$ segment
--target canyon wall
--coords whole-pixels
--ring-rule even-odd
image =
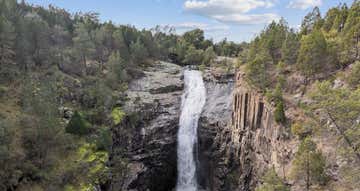
[[[286,130],[283,126],[276,124],[272,115],[272,106],[266,102],[262,95],[246,83],[241,72],[236,75],[226,72],[220,72],[207,68],[203,73],[205,86],[207,93],[205,106],[200,119],[198,131],[199,141],[196,148],[197,164],[197,174],[200,190],[223,191],[229,191],[238,190],[243,191],[254,190],[265,170],[274,166],[279,175],[288,175],[289,161],[296,145],[288,141]],[[121,106],[127,114],[122,122],[113,128],[113,147],[109,164],[113,172],[109,190],[114,191],[126,190],[141,191],[167,191],[175,189],[177,172],[177,135],[183,86],[182,75],[182,67],[169,63],[161,62],[146,69],[142,77],[130,83],[125,104]]]
[[[201,124],[200,140],[206,140],[200,143],[200,156],[205,155],[206,160],[202,157],[200,157],[200,163],[207,164],[205,169],[209,169],[203,173],[208,181],[202,184],[206,186],[209,190],[217,191],[222,190],[242,190],[240,191],[254,190],[264,172],[270,167],[274,167],[280,176],[286,176],[288,173],[289,162],[295,146],[287,138],[287,131],[284,126],[276,124],[274,120],[272,106],[266,102],[261,93],[257,92],[245,82],[243,73],[239,72],[236,76],[236,82],[231,93],[230,101],[231,105],[229,114],[229,109],[223,110],[209,107],[209,105],[215,104],[213,100],[209,100],[209,104],[206,108],[218,113],[218,116],[212,116],[212,122],[210,117],[206,116],[206,109],[204,112],[204,117]]]
[[[110,186],[109,190],[114,191],[136,190],[137,191],[168,191],[173,189],[176,185],[177,163],[177,136],[181,102],[181,97],[183,88],[182,73],[182,67],[174,64],[164,62],[160,62],[148,68],[144,71],[144,75],[140,78],[131,82],[126,93],[127,101],[120,107],[125,111],[126,115],[120,124],[116,125],[112,130],[113,134],[113,146],[109,166],[113,169]]]

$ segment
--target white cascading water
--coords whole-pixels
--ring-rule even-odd
[[[196,169],[196,165],[194,153],[194,148],[197,141],[197,133],[198,121],[200,117],[202,110],[206,100],[206,90],[203,81],[201,71],[187,70],[184,72],[185,90],[182,98],[181,113],[179,125],[177,154],[178,158],[178,168],[177,191],[197,191]]]

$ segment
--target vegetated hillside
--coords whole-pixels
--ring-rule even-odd
[[[281,166],[287,168],[284,173],[270,167],[258,181],[258,190],[323,190],[327,189],[342,190],[354,190],[360,187],[360,167],[359,163],[360,131],[359,119],[360,113],[360,2],[356,0],[350,7],[343,5],[331,9],[322,18],[318,8],[306,16],[299,31],[291,30],[284,20],[272,23],[256,38],[249,44],[239,45],[225,40],[217,44],[205,39],[203,31],[197,29],[178,36],[171,29],[158,27],[152,30],[139,30],[131,26],[119,26],[109,22],[101,23],[96,13],[83,13],[71,14],[62,9],[54,7],[45,8],[28,5],[23,0],[20,4],[15,0],[0,0],[0,186],[0,190],[69,190],[100,189],[107,190],[111,179],[121,182],[128,163],[128,158],[119,158],[115,166],[108,165],[109,151],[113,145],[110,128],[119,125],[126,113],[121,109],[127,98],[124,94],[129,82],[142,77],[144,68],[151,68],[157,60],[170,60],[181,65],[197,64],[202,68],[210,65],[216,56],[239,56],[239,67],[220,59],[220,65],[225,71],[236,68],[246,73],[245,77],[253,90],[265,95],[274,110],[274,120],[285,129],[282,137],[299,144],[288,163]],[[249,184],[231,171],[226,175],[225,188],[234,188],[232,184]],[[217,90],[215,96],[225,93]],[[217,129],[224,127],[220,123]]]
[[[256,190],[355,190],[359,188],[360,176],[360,75],[360,1],[354,1],[352,5],[341,4],[337,7],[332,8],[322,17],[317,6],[305,17],[299,31],[295,31],[289,27],[284,19],[270,24],[249,44],[249,48],[243,51],[239,59],[241,71],[245,71],[245,77],[248,83],[263,94],[274,109],[274,114],[275,121],[286,129],[283,135],[286,139],[298,141],[298,146],[291,157],[281,168],[274,169],[270,167],[259,181]]]
[[[143,76],[143,69],[154,64],[158,60],[171,60],[181,65],[190,64],[209,65],[217,55],[236,56],[241,49],[241,46],[225,40],[217,44],[204,38],[204,32],[200,30],[190,31],[181,36],[175,34],[171,27],[159,27],[149,30],[139,30],[131,26],[116,25],[111,22],[100,23],[97,13],[69,13],[63,9],[51,6],[46,8],[29,5],[23,1],[19,3],[15,0],[0,0],[0,143],[0,190],[63,190],[106,189],[113,171],[117,169],[107,166],[108,154],[112,146],[112,138],[110,127],[119,124],[125,114],[121,109],[128,83],[132,80]]]

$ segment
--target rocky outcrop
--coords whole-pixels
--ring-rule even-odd
[[[228,168],[223,162],[226,154],[224,148],[222,148],[222,143],[227,142],[229,137],[226,136],[228,127],[231,123],[232,105],[232,98],[234,87],[234,73],[221,72],[213,70],[206,70],[204,73],[204,80],[207,93],[206,103],[200,119],[199,126],[198,163],[198,180],[199,184],[203,189],[212,190],[220,190],[224,183],[224,178]]]
[[[176,149],[178,124],[180,112],[181,99],[183,84],[181,79],[182,73],[182,68],[174,64],[164,62],[160,62],[144,70],[144,76],[139,79],[132,81],[129,86],[129,90],[126,92],[128,100],[122,107],[127,115],[118,126],[113,128],[113,147],[110,159],[110,165],[117,169],[116,166],[123,163],[127,165],[120,166],[121,169],[115,171],[112,176],[111,190],[116,191],[130,190],[143,191],[165,191],[172,190],[175,186],[176,182],[177,162],[177,153]]]
[[[287,138],[285,127],[275,123],[272,114],[272,107],[264,99],[261,93],[257,92],[255,88],[250,87],[245,81],[242,73],[238,73],[236,77],[236,82],[232,91],[232,83],[225,83],[221,86],[229,87],[228,91],[217,91],[217,88],[208,88],[211,90],[208,96],[208,100],[201,123],[200,141],[200,162],[203,167],[202,171],[202,175],[207,177],[199,180],[209,180],[204,182],[199,181],[209,190],[239,190],[244,191],[253,190],[258,183],[264,171],[273,165],[280,175],[286,174],[290,159],[294,149],[294,145],[289,142]],[[222,92],[219,96],[217,92]]]
[[[197,146],[197,172],[200,189],[214,191],[243,190],[241,191],[254,190],[266,168],[274,166],[279,175],[287,174],[287,168],[294,149],[296,145],[288,141],[285,127],[274,123],[271,105],[266,102],[262,95],[244,81],[242,73],[235,74],[208,69],[203,72],[205,85],[207,92],[206,103],[200,119],[198,131],[199,139]],[[178,125],[183,85],[181,67],[170,63],[161,62],[151,67],[147,68],[143,77],[130,83],[129,89],[126,93],[129,100],[122,107],[127,114],[122,123],[113,128],[113,136],[114,144],[110,162],[111,166],[126,163],[120,170],[114,172],[110,190],[159,191],[173,190],[176,184],[177,168],[177,153],[176,149]]]
[[[280,166],[285,165],[285,160],[288,154],[287,149],[283,147],[283,141],[285,141],[284,127],[275,123],[272,113],[273,113],[271,106],[265,101],[261,93],[255,91],[255,89],[249,87],[243,78],[243,74],[239,73],[237,76],[236,90],[234,93],[234,98],[231,131],[231,140],[233,156],[239,166],[240,177],[239,186],[239,190],[252,190],[255,186],[261,174],[268,168],[272,166]]]

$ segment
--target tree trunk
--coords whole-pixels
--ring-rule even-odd
[[[309,157],[309,153],[307,153],[306,166],[306,190],[309,191],[310,187],[310,172]]]

